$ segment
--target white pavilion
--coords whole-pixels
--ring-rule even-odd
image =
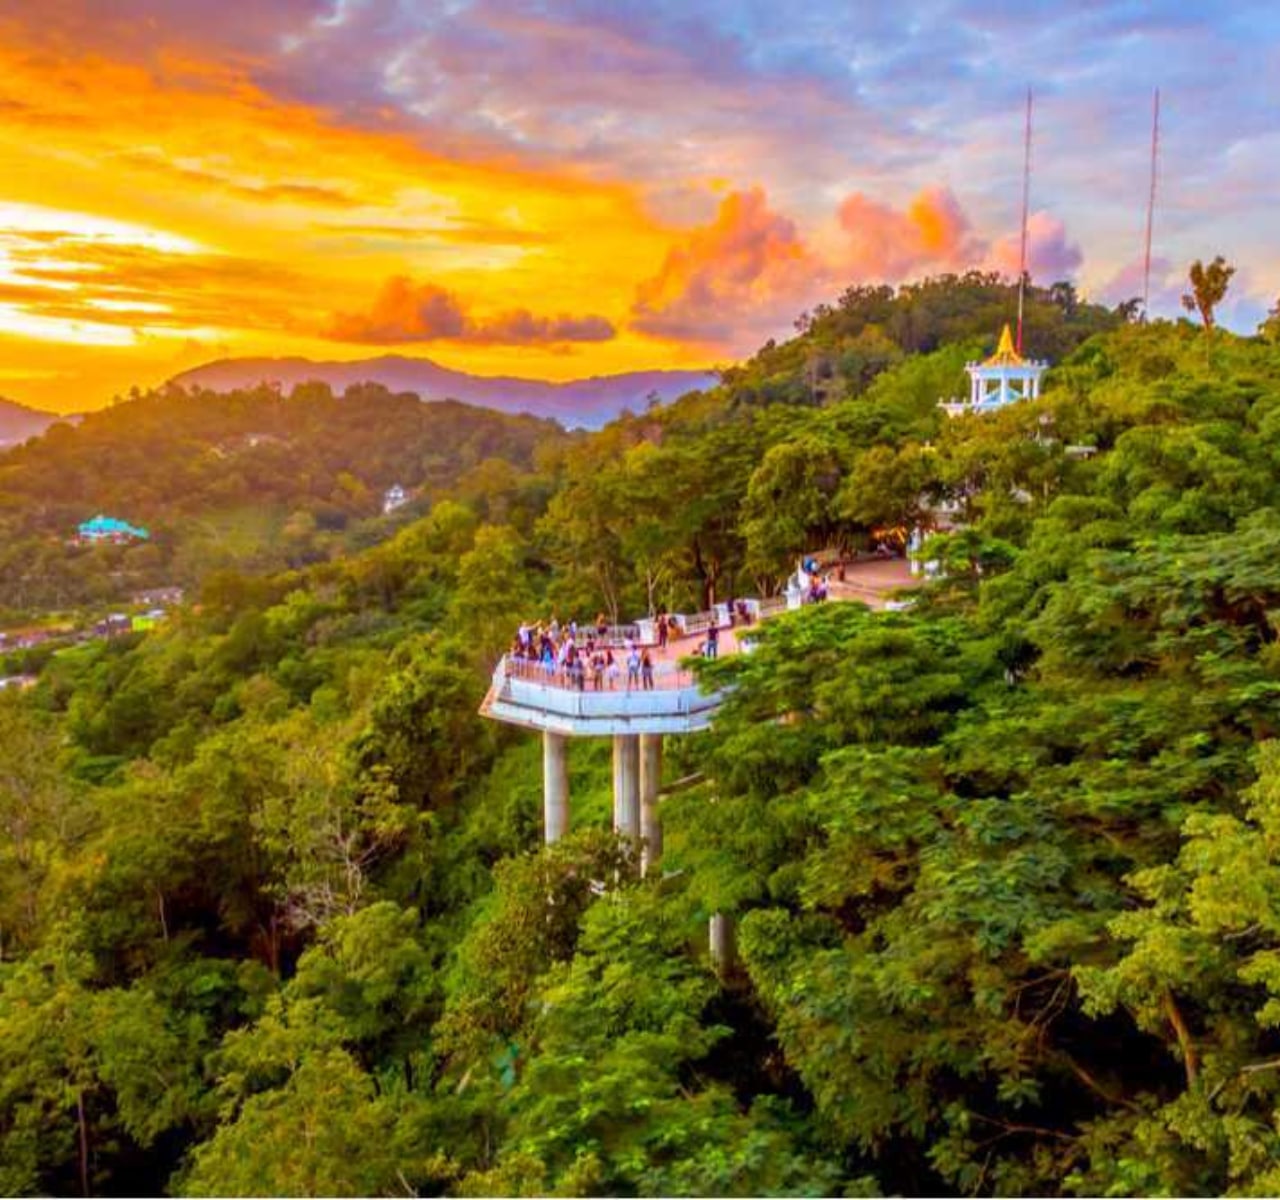
[[[965,364],[972,385],[968,401],[941,401],[940,405],[951,418],[967,414],[981,414],[995,411],[1017,401],[1035,399],[1039,396],[1041,376],[1048,366],[1046,361],[1024,359],[1015,348],[1009,325],[1005,324],[995,353],[986,360]]]

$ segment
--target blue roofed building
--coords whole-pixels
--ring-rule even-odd
[[[149,540],[149,534],[146,529],[134,526],[122,520],[100,514],[78,526],[78,537],[81,542],[88,543],[126,544],[134,541]]]

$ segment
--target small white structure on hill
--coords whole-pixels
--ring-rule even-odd
[[[968,414],[978,414],[995,411],[1017,401],[1035,399],[1039,396],[1041,376],[1048,366],[1048,362],[1025,359],[1016,351],[1008,323],[1001,334],[996,352],[987,360],[965,364],[972,385],[968,401],[939,402],[950,417]]]
[[[407,503],[409,498],[405,489],[400,484],[395,484],[384,492],[382,511],[384,515],[388,515],[402,507]]]

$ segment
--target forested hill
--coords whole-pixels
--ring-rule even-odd
[[[802,335],[780,344],[770,342],[744,366],[725,375],[737,393],[745,391],[759,398],[820,399],[836,400],[863,390],[876,375],[909,355],[928,354],[946,345],[993,349],[992,340],[1004,324],[1014,322],[1017,306],[1016,291],[997,275],[974,271],[961,276],[940,276],[895,288],[885,285],[851,287],[835,302],[801,315],[796,324]],[[1081,300],[1070,283],[1060,282],[1046,288],[1028,287],[1025,299],[1024,342],[1029,355],[1059,363],[1090,335],[1112,329],[1133,312],[1133,301],[1113,311]]]
[[[42,433],[60,418],[54,414],[36,410],[0,397],[0,447],[24,441]]]
[[[385,489],[400,484],[424,512],[433,497],[497,475],[517,493],[524,484],[536,490],[535,457],[568,440],[558,424],[529,417],[514,417],[450,402],[425,407],[414,396],[390,394],[380,387],[356,387],[337,398],[324,386],[309,386],[283,396],[268,388],[226,394],[169,389],[141,396],[87,416],[77,427],[59,426],[40,439],[0,455],[0,609],[83,603],[125,595],[141,587],[195,583],[215,568],[276,569],[328,557],[341,547],[378,537],[378,528],[361,526],[381,514]],[[149,529],[148,544],[88,551],[66,545],[79,524],[100,512]]]
[[[243,358],[218,360],[184,372],[170,381],[176,385],[197,390],[235,391],[270,384],[287,390],[310,383],[321,383],[340,394],[350,387],[375,383],[396,392],[412,392],[426,403],[451,399],[511,413],[523,413],[557,420],[567,428],[599,428],[626,410],[641,411],[654,398],[667,402],[688,392],[712,386],[717,380],[711,372],[680,370],[639,371],[560,382],[501,376],[480,376],[444,367],[427,359],[389,355],[347,362],[315,361],[302,358]]]
[[[991,347],[1013,290],[973,278],[847,296],[707,392],[557,447],[530,491],[492,470],[376,546],[277,575],[218,574],[166,628],[58,655],[32,691],[0,703],[0,1190],[18,1193],[597,1195],[926,1194],[1272,1194],[1280,1189],[1280,1072],[1276,1066],[1280,939],[1280,641],[1280,346],[1181,324],[1129,325],[1062,292],[1031,295],[1028,351],[1056,359],[1042,398],[981,418],[946,421],[936,402],[963,387],[963,361]],[[572,834],[540,847],[542,750],[536,738],[477,718],[492,664],[520,616],[697,607],[707,596],[776,585],[802,551],[925,520],[944,507],[956,529],[930,544],[946,573],[906,611],[878,615],[851,603],[816,605],[767,623],[756,652],[703,668],[736,688],[710,733],[668,740],[663,877],[637,881],[609,827],[609,746],[582,739],[571,746]],[[709,914],[737,919],[740,959],[718,976],[704,954]]]

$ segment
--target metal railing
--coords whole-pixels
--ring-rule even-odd
[[[637,622],[605,625],[601,634],[600,627],[594,624],[578,623],[577,628],[576,639],[579,644],[584,644],[589,638],[599,645],[614,648],[625,646],[628,641],[640,643],[641,639],[641,625]],[[559,627],[559,637],[564,638],[570,631],[571,626],[567,623]]]
[[[491,698],[498,703],[570,719],[629,719],[692,717],[711,714],[723,699],[719,694],[703,692],[693,674],[671,663],[655,665],[653,688],[628,685],[625,674],[611,686],[606,679],[598,689],[589,675],[581,688],[575,678],[558,671],[549,673],[538,664],[505,657],[494,673]]]
[[[493,681],[520,680],[546,688],[587,693],[624,694],[651,691],[696,688],[698,684],[693,672],[671,662],[653,663],[650,683],[642,669],[632,674],[626,663],[616,658],[612,668],[606,665],[598,673],[591,663],[578,659],[583,669],[579,671],[558,664],[548,665],[541,662],[507,654],[499,663]]]
[[[714,621],[718,626],[725,623],[721,615],[713,610],[709,610],[693,614],[673,614],[672,619],[683,636],[691,636],[707,632]]]
[[[622,624],[606,626],[603,636],[599,633],[599,627],[595,626],[587,627],[582,631],[584,635],[594,636],[598,642],[615,647],[625,645],[627,641],[640,642],[641,631],[639,624],[635,622]]]

